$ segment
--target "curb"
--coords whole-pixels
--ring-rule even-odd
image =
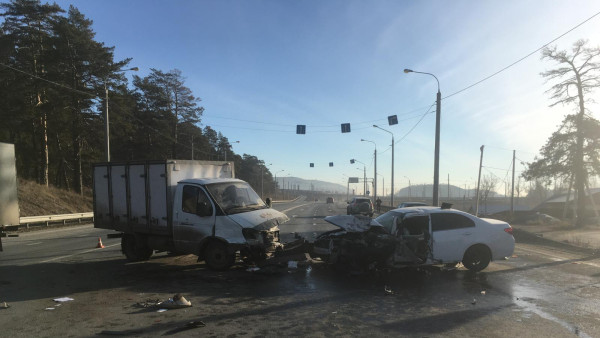
[[[516,243],[528,243],[546,245],[578,252],[591,255],[595,255],[600,254],[600,251],[595,249],[581,247],[566,243],[557,241],[550,239],[538,236],[530,232],[521,229],[513,228],[513,233]]]

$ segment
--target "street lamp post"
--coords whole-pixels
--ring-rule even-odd
[[[277,178],[277,173],[285,171],[285,169],[283,169],[281,170],[277,172],[276,171],[274,175],[275,179],[275,198],[277,198],[278,183]]]
[[[362,164],[363,164],[363,195],[366,196],[367,187],[366,176],[366,167],[365,163],[362,162],[358,160],[354,159],[352,159],[351,162],[352,164],[352,161],[358,162]],[[359,168],[356,169],[360,170]]]
[[[414,71],[409,69],[404,69],[404,73],[416,73],[430,75],[436,79],[438,87],[437,95],[436,100],[436,120],[435,143],[434,166],[434,173],[433,196],[433,206],[438,206],[439,202],[439,195],[438,191],[439,187],[439,162],[440,140],[440,130],[441,108],[441,97],[440,86],[439,81],[436,76],[430,73]]]
[[[374,127],[389,133],[392,135],[392,151],[391,180],[391,206],[394,207],[394,142],[394,134],[391,132],[376,125],[372,125]]]
[[[361,139],[361,142],[369,142],[374,144],[375,145],[374,156],[374,175],[373,188],[374,192],[373,197],[373,201],[375,202],[377,198],[377,154],[376,143],[372,141],[364,139]]]
[[[105,158],[106,162],[110,162],[110,140],[109,119],[109,110],[108,106],[109,98],[109,93],[107,84],[107,80],[105,79],[104,85],[105,89]],[[137,67],[133,67],[129,69],[121,70],[122,71],[137,71],[140,69]]]
[[[366,191],[367,186],[366,181],[366,168],[364,165],[363,170],[359,169],[361,168],[355,168],[360,171],[363,171],[363,176],[364,174],[363,181],[363,196],[367,196]],[[359,162],[358,160],[357,162]]]
[[[226,163],[227,159],[227,150],[228,150],[226,146],[226,149],[224,151],[224,160]],[[235,142],[231,142],[234,143],[240,143],[240,141],[233,141]]]
[[[409,177],[405,176],[403,177],[407,178],[409,185],[409,201],[411,201],[412,194],[411,191],[411,182]]]

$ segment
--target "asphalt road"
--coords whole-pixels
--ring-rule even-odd
[[[323,264],[300,269],[248,272],[242,265],[225,272],[210,271],[193,256],[169,256],[164,253],[156,254],[149,262],[127,263],[120,252],[120,239],[106,239],[107,232],[86,225],[25,233],[16,238],[3,239],[4,252],[0,252],[0,304],[5,301],[11,306],[0,310],[0,337],[78,337],[97,336],[102,333],[117,333],[143,337],[168,335],[179,336],[252,337],[267,336],[442,336],[504,337],[509,336],[600,337],[600,258],[580,252],[538,243],[518,243],[513,257],[507,261],[493,262],[484,272],[472,273],[461,268],[453,271],[443,271],[439,268],[411,269],[355,275],[335,270]],[[334,228],[322,220],[324,216],[345,213],[345,203],[327,204],[323,202],[297,201],[273,206],[287,213],[291,221],[281,226],[282,238],[293,238],[295,232],[308,238]],[[177,293],[183,294],[194,305],[190,308],[157,312],[158,308],[142,306],[150,300],[165,300]],[[189,321],[203,321],[207,326],[184,330]],[[75,300],[62,303],[53,302],[56,297],[70,297]],[[95,249],[99,235],[106,248]]]

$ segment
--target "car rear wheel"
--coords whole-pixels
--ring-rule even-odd
[[[207,246],[204,252],[204,258],[206,263],[210,269],[217,270],[225,270],[229,268],[234,264],[235,260],[235,254],[229,252],[227,244],[219,241],[213,240]]]
[[[482,245],[476,245],[471,247],[465,252],[462,263],[468,269],[472,271],[477,272],[482,270],[486,268],[489,264],[491,260],[491,256],[490,251],[486,246]]]

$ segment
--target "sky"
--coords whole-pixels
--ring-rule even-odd
[[[138,76],[147,76],[152,68],[164,71],[179,69],[205,109],[200,126],[210,126],[228,138],[237,154],[252,154],[265,161],[270,171],[280,177],[290,176],[346,184],[348,177],[362,176],[365,169],[370,180],[374,175],[373,149],[377,148],[378,194],[391,191],[392,133],[394,138],[394,172],[395,190],[411,185],[433,184],[436,79],[430,75],[402,72],[406,68],[433,74],[438,78],[442,95],[441,112],[440,181],[464,188],[476,188],[481,145],[485,145],[482,175],[494,175],[502,181],[495,190],[503,194],[511,178],[512,151],[516,150],[517,176],[535,156],[566,115],[574,112],[575,106],[549,106],[552,102],[547,91],[553,85],[539,74],[557,65],[541,59],[541,52],[534,53],[514,65],[510,65],[559,37],[552,45],[568,50],[577,39],[587,39],[592,48],[600,45],[600,14],[567,34],[573,28],[600,11],[600,2],[593,0],[384,1],[338,0],[273,1],[135,0],[58,0],[57,4],[66,9],[72,4],[93,22],[97,40],[115,48],[115,59],[132,58],[131,67],[139,67]],[[389,126],[386,118],[396,114],[400,123]],[[341,123],[351,123],[351,133],[341,133]],[[306,135],[296,135],[297,124],[306,125]],[[466,90],[458,92],[507,67],[504,71]],[[596,118],[600,117],[597,104],[588,107]],[[374,123],[390,133],[374,128]]]

